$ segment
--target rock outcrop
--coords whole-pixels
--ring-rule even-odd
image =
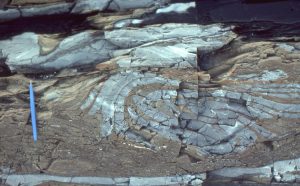
[[[273,184],[298,183],[300,148],[299,138],[300,108],[300,45],[296,35],[268,38],[240,35],[236,28],[229,24],[199,25],[183,18],[196,10],[196,2],[187,2],[152,0],[142,0],[138,2],[130,0],[95,1],[29,0],[23,1],[13,0],[0,3],[1,30],[0,49],[0,183],[8,185],[70,184],[143,185],[164,185],[177,184],[190,185],[255,184]],[[28,86],[31,80],[35,90],[39,141],[33,143],[31,133]],[[29,26],[15,32],[8,29],[11,25],[17,28],[19,23]],[[58,19],[67,20],[66,25],[56,24]],[[175,21],[174,15],[183,15]],[[56,21],[42,23],[51,18]],[[254,34],[262,33],[263,28]],[[27,20],[34,20],[30,25]]]
[[[101,34],[93,33],[87,31],[66,38],[59,43],[53,42],[54,46],[46,47],[48,46],[43,46],[43,39],[34,33],[25,33],[21,35],[13,37],[12,40],[1,41],[1,50],[7,61],[6,63],[12,71],[21,72],[34,73],[44,71],[53,71],[60,70],[64,68],[68,68],[94,64],[110,59],[110,52],[117,48],[116,46],[105,40]],[[40,42],[42,46],[39,45]]]
[[[160,26],[150,26],[143,29],[123,29],[112,31],[107,31],[103,34],[93,31],[86,31],[64,38],[53,38],[30,32],[22,34],[0,42],[0,49],[6,58],[6,63],[10,68],[11,71],[27,73],[35,73],[43,71],[56,71],[66,68],[90,66],[98,63],[107,61],[115,57],[119,57],[116,61],[117,65],[121,67],[139,67],[143,66],[162,67],[166,67],[177,66],[178,68],[191,67],[196,67],[196,55],[197,47],[201,47],[209,51],[220,48],[230,42],[236,36],[227,28],[223,28],[219,25],[205,26],[179,24],[168,24]],[[157,51],[161,53],[157,57]],[[174,29],[181,26],[181,29]],[[184,34],[187,32],[191,34]]]
[[[118,0],[103,0],[99,1],[89,0],[69,0],[64,1],[64,0],[51,1],[35,0],[29,1],[18,1],[4,2],[1,6],[6,9],[0,10],[0,16],[1,14],[0,22],[4,22],[13,20],[21,18],[33,17],[38,16],[45,16],[61,14],[85,14],[89,13],[105,11],[109,10],[114,11],[124,11],[132,9],[142,8],[146,8],[160,4],[166,3],[161,0],[142,0],[137,3],[137,2],[129,0],[124,1]],[[33,5],[34,6],[28,6]]]

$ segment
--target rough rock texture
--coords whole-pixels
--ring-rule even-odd
[[[196,67],[196,57],[197,47],[200,47],[209,51],[210,51],[220,48],[230,42],[235,36],[235,34],[229,31],[228,28],[223,28],[219,25],[202,26],[190,24],[165,24],[166,25],[158,26],[146,27],[142,29],[121,29],[105,33],[105,38],[112,43],[124,49],[132,48],[134,49],[124,51],[126,55],[120,56],[120,52],[116,51],[114,54],[119,57],[116,62],[121,68],[138,67],[175,67],[179,68]]]
[[[180,68],[189,67],[196,67],[196,50],[200,46],[208,50],[220,48],[232,40],[235,35],[227,29],[222,29],[220,25],[207,26],[167,24],[162,26],[150,26],[143,29],[123,29],[115,31],[106,31],[104,35],[98,32],[86,31],[67,37],[63,39],[44,37],[35,33],[25,33],[0,42],[0,51],[2,51],[2,55],[6,57],[6,63],[12,71],[29,73],[33,73],[39,71],[53,71],[60,70],[67,67],[69,68],[93,64],[106,61],[115,56],[120,58],[115,61],[121,67],[139,67],[143,66],[162,67],[167,67],[176,66]],[[123,54],[123,49],[128,49],[122,57],[118,56]],[[155,55],[160,50],[160,56]],[[182,28],[173,30],[179,26]],[[187,32],[191,34],[184,34]]]
[[[41,39],[36,33],[25,33],[21,35],[13,37],[12,40],[6,40],[0,42],[2,53],[7,59],[7,64],[12,71],[26,72],[31,73],[41,71],[53,71],[62,69],[67,67],[71,67],[89,65],[110,59],[110,52],[117,47],[104,39],[101,34],[88,32],[83,32],[78,34],[68,37],[63,40],[58,44],[54,43],[53,49],[49,51],[44,51],[41,55],[42,46]],[[31,48],[28,51],[27,47]]]
[[[18,18],[23,18],[30,17],[51,15],[62,14],[85,14],[95,12],[103,11],[107,10],[122,11],[139,8],[147,8],[153,6],[157,4],[162,4],[165,2],[162,0],[141,0],[137,2],[132,0],[120,1],[122,0],[103,0],[99,1],[89,0],[50,0],[52,1],[38,0],[20,1],[16,0],[18,1],[3,2],[0,7],[1,8],[6,8],[2,10],[0,8],[0,16],[1,14],[0,22],[4,22],[14,20]],[[32,4],[34,6],[27,6]]]
[[[165,1],[144,0],[137,3],[131,0],[99,1],[67,1],[53,0],[49,5],[45,0],[15,1],[1,3],[3,19],[16,19],[22,11],[34,21],[19,32],[9,32],[8,26],[26,23],[25,18],[11,22],[2,22],[0,27],[4,29],[0,42],[0,183],[5,185],[65,185],[69,184],[88,185],[166,185],[175,184],[192,185],[277,184],[292,183],[299,184],[299,169],[300,146],[299,142],[300,104],[300,44],[296,36],[264,39],[241,36],[233,32],[235,27],[216,24],[206,26],[188,23],[175,23],[167,19],[171,23],[145,25],[153,13],[159,15],[188,14],[194,7],[194,2],[178,2],[165,6]],[[31,80],[35,88],[38,129],[38,142],[33,144],[29,105],[28,85]],[[77,24],[66,22],[65,28],[55,22],[41,24],[45,29],[36,29],[33,24],[40,25],[46,14],[55,20],[67,9],[64,20],[82,20]]]
[[[107,177],[66,177],[60,176],[42,175],[6,175],[6,184],[11,185],[16,185],[20,184],[29,185],[55,185],[55,181],[59,185],[65,185],[61,183],[66,183],[74,185],[82,184],[87,185],[126,185],[130,186],[151,185],[173,185],[180,184],[189,185],[187,184],[197,185],[201,184],[206,177],[206,174],[200,174],[196,175],[184,175],[180,176],[158,177],[117,177],[113,178]]]

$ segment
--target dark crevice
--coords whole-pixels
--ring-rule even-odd
[[[215,1],[207,0],[196,0],[196,5],[200,22],[205,24],[209,24],[213,22],[232,23],[236,22],[237,23],[260,21],[267,21],[275,23],[286,24],[293,24],[297,22],[299,23],[300,13],[299,11],[293,11],[299,9],[300,3],[298,0],[282,0],[262,1],[230,0],[213,0]],[[208,15],[211,22],[201,22],[203,15]]]
[[[228,98],[229,104],[229,105],[232,104],[238,104],[243,106],[246,107],[246,103],[248,102],[242,99],[238,99]]]
[[[274,150],[274,148],[273,141],[263,141],[262,143],[269,149],[272,151]]]
[[[234,56],[234,53],[230,52],[234,46],[235,45],[239,44],[233,40],[234,41],[230,41],[229,43],[218,49],[211,51],[204,50],[200,48],[197,48],[197,61],[198,69],[206,71],[218,66],[222,63],[222,60],[219,59],[217,54],[223,54],[225,55],[223,58],[227,59]]]
[[[196,0],[196,6],[198,19],[198,23],[202,24],[223,23],[227,25],[235,25],[234,31],[240,35],[244,35],[247,38],[262,38],[279,37],[284,36],[289,37],[299,35],[300,31],[300,1],[294,0],[265,0],[261,1],[255,0],[217,0],[213,1],[207,0]]]
[[[0,103],[3,104],[11,104],[15,102],[15,100],[13,98],[9,97],[0,97]]]
[[[24,74],[24,76],[31,79],[40,80],[45,80],[49,79],[54,78],[57,73],[59,72],[55,71],[52,71],[54,72],[48,72],[38,73]]]
[[[187,23],[202,24],[206,25],[216,23],[223,23],[227,25],[235,25],[234,31],[240,35],[243,35],[250,39],[257,38],[267,38],[284,36],[289,37],[299,35],[300,31],[300,11],[294,11],[299,9],[300,5],[300,1],[292,0],[265,0],[261,1],[251,0],[250,1],[244,0],[241,1],[237,0],[217,0],[213,1],[209,0],[195,0],[196,4],[196,8],[190,8],[185,12],[179,13],[177,12],[161,13],[156,14],[155,11],[142,15],[143,22],[141,26],[156,24],[171,23]],[[170,2],[173,3],[184,2],[179,0]]]
[[[6,57],[4,57],[1,50],[0,51],[0,77],[3,77],[12,75],[12,73],[8,66],[5,62],[6,62]]]
[[[290,37],[299,36],[300,34],[300,23],[290,24],[278,24],[270,22],[254,22],[250,23],[246,23],[240,24],[233,23],[236,27],[232,30],[236,33],[243,36],[246,36],[244,40],[255,39],[260,39],[276,37]]]
[[[91,29],[95,28],[87,23],[86,18],[96,14],[92,14],[80,15],[74,15],[66,14],[60,15],[42,16],[26,18],[21,18],[8,22],[0,24],[0,39],[2,40],[7,39],[13,36],[21,34],[25,32],[34,32],[38,34],[53,34],[57,33],[61,34],[70,35],[84,30]]]

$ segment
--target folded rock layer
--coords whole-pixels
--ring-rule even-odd
[[[64,185],[68,184],[83,185],[168,185],[173,184],[194,185],[275,184],[298,183],[300,148],[299,144],[300,102],[300,44],[296,34],[281,37],[265,36],[266,27],[260,27],[255,33],[245,28],[249,35],[236,32],[239,28],[226,24],[198,25],[195,14],[198,5],[195,1],[125,0],[96,1],[92,0],[51,1],[35,0],[0,2],[0,26],[1,30],[0,47],[0,185]],[[36,98],[38,141],[33,144],[30,117],[28,87],[29,81],[33,82]],[[256,28],[254,23],[246,23]],[[260,37],[252,36],[261,33]]]

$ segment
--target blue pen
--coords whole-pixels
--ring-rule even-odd
[[[36,113],[35,108],[34,93],[32,83],[30,80],[29,92],[30,94],[30,105],[31,117],[32,125],[33,137],[35,143],[37,140],[37,135],[36,120]]]

